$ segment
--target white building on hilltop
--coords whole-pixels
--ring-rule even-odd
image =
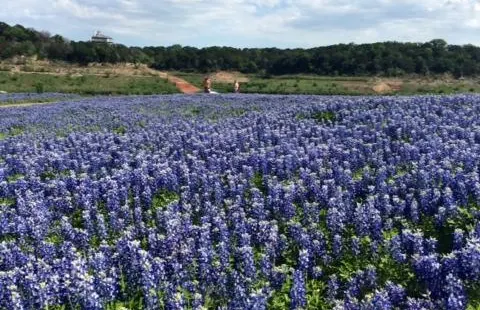
[[[105,35],[99,31],[98,31],[92,36],[91,41],[91,42],[102,43],[106,43],[111,44],[113,43],[113,39],[110,37]]]

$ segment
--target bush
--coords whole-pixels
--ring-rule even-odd
[[[44,84],[40,82],[37,82],[35,85],[35,89],[37,93],[43,93],[44,91]]]
[[[22,67],[22,71],[25,72],[35,72],[35,68],[33,66],[25,65]]]

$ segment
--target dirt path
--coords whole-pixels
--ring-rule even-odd
[[[200,91],[200,89],[186,81],[180,78],[176,77],[171,77],[170,75],[169,80],[173,82],[177,88],[178,89],[183,93],[186,94],[192,94],[196,93]]]
[[[149,72],[156,74],[165,79],[166,79],[171,82],[176,86],[179,91],[185,94],[193,94],[199,92],[200,90],[199,88],[190,83],[185,80],[175,76],[169,74],[165,72],[161,72],[153,70],[154,69],[149,69]]]

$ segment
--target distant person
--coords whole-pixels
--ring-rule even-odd
[[[239,83],[236,79],[234,82],[234,91],[235,93],[239,93],[240,84]]]
[[[205,77],[203,82],[204,92],[205,93],[211,93],[211,81],[210,77]]]

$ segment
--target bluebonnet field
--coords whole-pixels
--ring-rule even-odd
[[[195,309],[208,308],[249,309],[463,309],[477,306],[480,297],[480,96],[427,97],[339,97],[232,95],[107,97],[26,108],[7,108],[0,113],[0,309]]]
[[[6,94],[0,94],[0,104],[14,103],[31,102],[52,101],[69,99],[80,98],[80,96],[75,94],[55,93],[8,93]]]

